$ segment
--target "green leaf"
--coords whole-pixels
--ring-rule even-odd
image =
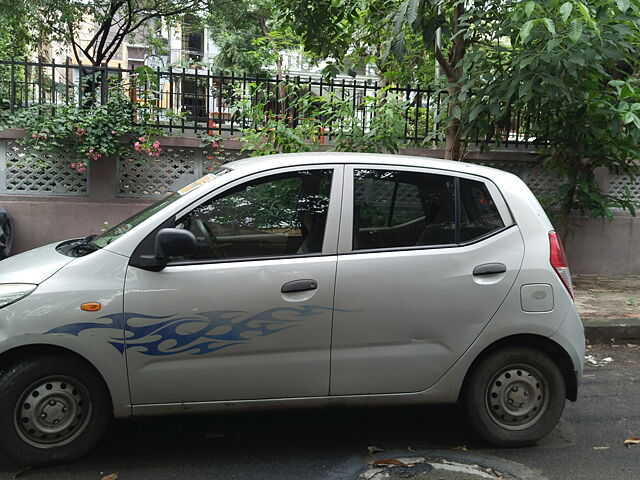
[[[404,35],[400,35],[392,42],[391,49],[396,59],[402,59],[406,53],[404,40]]]
[[[536,3],[532,1],[529,1],[525,6],[525,12],[527,17],[530,17],[534,9],[535,9]]]
[[[625,112],[622,116],[622,120],[625,125],[636,121],[639,118],[632,112]]]
[[[468,119],[469,122],[473,122],[477,117],[478,115],[482,110],[484,108],[483,105],[477,105],[470,111]]]
[[[592,19],[590,13],[588,9],[583,3],[579,2],[577,2],[577,3],[579,10],[585,21],[589,22],[593,20]]]
[[[410,3],[406,1],[401,4],[396,13],[392,35],[392,37],[396,37],[399,32],[406,17],[408,7]]]
[[[522,59],[519,63],[519,69],[521,70],[525,68],[535,61],[537,57],[533,56],[529,56]]]
[[[461,109],[460,105],[455,104],[452,110],[451,118],[455,118],[459,119],[461,116]]]
[[[520,38],[523,43],[526,42],[526,41],[530,34],[532,28],[535,22],[535,20],[530,20],[526,22],[525,22],[521,28],[519,34]]]
[[[570,30],[568,36],[570,40],[571,40],[575,43],[579,40],[582,35],[583,25],[582,27],[582,22],[576,19],[574,19],[571,24]]]
[[[571,2],[565,2],[560,8],[560,14],[563,21],[566,22],[568,19],[573,9],[573,6]]]
[[[420,3],[420,0],[409,0],[406,15],[407,23],[413,26],[418,19],[418,15]]]
[[[622,13],[624,13],[629,9],[630,5],[630,4],[629,0],[616,0],[616,3],[619,9]]]
[[[519,97],[521,98],[527,94],[531,93],[531,91],[533,83],[533,79],[531,79],[520,85],[519,90]]]
[[[554,22],[550,19],[548,18],[544,18],[543,20],[548,31],[554,36],[556,35],[556,31]]]
[[[554,49],[560,44],[562,43],[562,39],[558,38],[553,38],[548,42],[546,47],[548,51],[552,51]]]

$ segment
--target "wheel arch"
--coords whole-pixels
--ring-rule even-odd
[[[63,356],[71,358],[80,362],[92,371],[100,379],[109,395],[108,399],[113,411],[113,400],[112,393],[104,377],[95,365],[83,356],[67,348],[56,345],[46,344],[29,344],[14,347],[4,352],[0,353],[0,374],[8,366],[25,359],[49,356]]]
[[[529,347],[540,351],[548,355],[556,364],[560,370],[563,377],[566,389],[566,398],[571,401],[576,401],[578,388],[578,379],[571,359],[569,355],[559,344],[548,338],[543,336],[532,334],[518,334],[503,338],[491,344],[478,354],[470,366],[467,370],[462,386],[459,393],[458,400],[460,402],[466,393],[469,381],[475,371],[485,358],[497,351],[510,347]]]

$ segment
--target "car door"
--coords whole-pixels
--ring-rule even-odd
[[[197,251],[189,258],[171,258],[166,269],[154,272],[130,266],[126,276],[124,305],[127,337],[126,352],[133,405],[316,396],[328,395],[330,361],[329,356],[336,260],[337,233],[342,181],[342,166],[289,168],[257,174],[232,184],[223,191],[176,215],[175,227],[191,230],[198,243]]]
[[[414,392],[423,390],[434,384],[457,360],[488,323],[515,281],[524,253],[523,241],[496,187],[488,180],[467,175],[391,166],[349,166],[345,172],[345,184],[338,261],[332,346],[331,395]]]

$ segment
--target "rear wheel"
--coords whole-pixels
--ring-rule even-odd
[[[111,418],[112,411],[108,392],[102,380],[92,369],[76,360],[66,357],[42,357],[20,362],[5,371],[0,378],[0,448],[11,458],[19,464],[33,466],[67,461],[77,458],[92,448],[101,437]]]
[[[465,407],[470,421],[478,433],[489,442],[501,446],[521,446],[533,444],[548,434],[556,425],[564,409],[566,389],[563,377],[557,365],[545,354],[537,350],[525,347],[510,347],[493,353],[479,364],[471,374],[464,399]]]

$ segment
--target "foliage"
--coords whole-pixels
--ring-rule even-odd
[[[275,65],[278,73],[282,70],[282,52],[288,50],[298,50],[300,46],[299,38],[282,22],[278,14],[279,0],[217,0],[211,3],[204,23],[209,26],[213,40],[220,50],[213,60],[213,65],[216,67],[253,75]]]
[[[318,113],[318,106],[321,99],[307,91],[303,90],[301,86],[294,83],[283,84],[284,95],[276,99],[274,103],[264,85],[253,83],[248,84],[247,91],[237,90],[234,95],[235,99],[231,112],[241,122],[250,126],[242,131],[240,141],[244,144],[243,151],[251,150],[251,156],[281,153],[306,152],[319,149],[320,121],[314,116]]]
[[[338,151],[378,152],[387,151],[395,154],[401,146],[405,128],[404,115],[406,105],[398,96],[383,88],[379,97],[366,97],[354,107],[352,98],[338,98],[333,93],[323,96],[315,95],[299,84],[289,83],[284,86],[285,96],[278,98],[274,109],[268,92],[262,85],[250,84],[247,92],[236,91],[232,112],[238,122],[243,122],[251,126],[243,130],[240,141],[244,143],[243,150],[250,150],[252,156],[279,153],[303,152],[318,150],[324,143],[325,137],[331,138],[331,150]],[[331,125],[331,130],[325,129],[324,125]]]
[[[160,113],[157,104],[157,85],[154,86],[146,67],[140,67],[132,77],[132,81],[138,84],[138,95],[135,103],[126,93],[123,85],[114,82],[109,89],[107,100],[101,104],[96,97],[84,102],[82,107],[74,104],[58,105],[38,105],[20,110],[10,115],[6,112],[0,123],[4,127],[17,127],[26,129],[27,135],[21,142],[25,149],[24,161],[29,161],[44,167],[48,166],[53,158],[63,155],[67,158],[72,151],[70,167],[82,173],[90,162],[112,155],[123,154],[139,158],[157,157],[161,151],[160,142],[153,137],[162,134],[161,130],[151,125],[151,120]],[[135,138],[132,144],[123,143],[123,136]]]
[[[367,65],[374,65],[378,76],[382,78],[384,84],[390,83],[403,84],[415,82],[430,84],[433,78],[434,60],[423,47],[417,34],[407,33],[403,59],[399,59],[389,54],[391,47],[388,40],[394,29],[394,14],[401,0],[282,0],[280,4],[286,21],[293,31],[299,35],[306,50],[314,55],[316,59],[329,62],[323,71],[330,77],[345,71],[351,75],[364,70]]]
[[[639,171],[636,159],[640,158],[640,79],[636,76],[640,66],[639,38],[640,34],[640,1],[623,1],[591,0],[586,2],[542,0],[516,4],[503,13],[500,22],[494,24],[493,33],[468,51],[462,63],[464,74],[458,100],[465,105],[461,112],[463,134],[482,133],[488,140],[499,138],[501,126],[518,113],[534,112],[539,121],[533,121],[529,128],[534,136],[548,141],[549,147],[543,151],[547,166],[556,172],[563,184],[554,200],[561,206],[563,230],[568,231],[568,216],[573,209],[594,217],[602,216],[612,218],[612,207],[624,208],[636,213],[629,194],[617,197],[604,192],[596,181],[596,170],[603,167],[615,174],[631,175]]]
[[[132,35],[141,33],[158,19],[175,17],[191,11],[196,11],[202,6],[203,0],[13,0],[7,2],[4,14],[18,22],[26,18],[33,34],[43,44],[51,40],[56,40],[71,48],[76,61],[80,63],[84,61],[96,66],[109,62],[119,50],[123,42]],[[91,23],[95,26],[90,29],[85,28]]]
[[[388,87],[381,91],[378,98],[369,96],[365,96],[355,112],[350,101],[338,100],[334,99],[331,106],[336,109],[334,123],[342,125],[334,139],[335,143],[334,150],[339,151],[347,151],[379,153],[384,151],[396,154],[403,143],[405,126],[404,113],[406,109],[406,102],[403,102],[399,95],[390,93]]]

